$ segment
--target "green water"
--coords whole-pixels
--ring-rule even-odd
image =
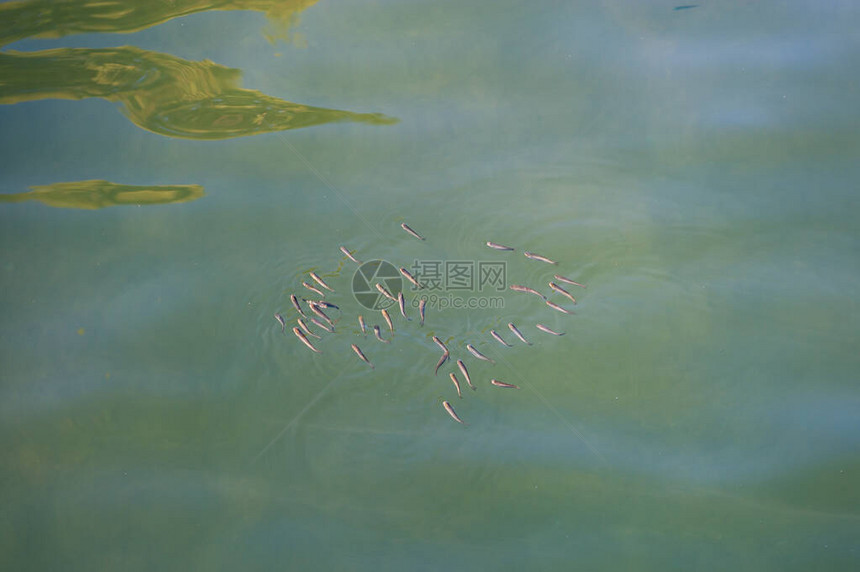
[[[858,341],[860,93],[855,72],[860,12],[853,2],[702,2],[690,9],[673,2],[273,2],[80,2],[0,3],[0,316],[0,568],[7,570],[856,570],[860,564],[860,408]],[[364,262],[378,258],[409,269],[426,262],[505,263],[506,283],[531,286],[546,294],[556,272],[588,286],[565,286],[578,301],[549,297],[576,314],[557,313],[528,293],[446,289],[433,293],[495,307],[428,310],[421,328],[408,286],[408,323],[393,306],[393,338],[378,312],[363,308],[349,291],[357,265],[338,252],[345,244]],[[336,332],[312,341],[323,353],[311,353],[290,331],[297,319],[288,295],[306,296],[312,270],[334,289]],[[436,334],[465,362],[477,389],[458,397],[433,341]],[[359,333],[357,314],[381,326],[387,345]],[[495,366],[468,355],[467,342],[496,360]],[[557,266],[526,259],[524,249],[551,257]],[[440,401],[448,400],[467,426],[452,421]],[[373,361],[372,370],[351,352],[353,342]],[[418,241],[398,227],[404,220],[427,239]],[[507,328],[514,322],[533,345],[524,345]],[[488,240],[516,247],[515,253],[490,250]],[[557,338],[534,329],[537,322],[566,334]],[[491,377],[520,386],[519,390],[492,387]],[[492,341],[494,328],[514,347]],[[273,313],[288,320],[283,335]]]

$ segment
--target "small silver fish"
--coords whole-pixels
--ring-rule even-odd
[[[586,288],[586,286],[584,285],[564,277],[557,274],[553,276],[558,281]]]
[[[546,303],[548,306],[560,312],[567,314],[572,314],[572,312],[548,300],[547,299]]]
[[[476,390],[476,388],[472,383],[468,372],[465,363],[459,358],[456,363],[459,369],[463,375],[467,382],[470,387],[474,390]]]
[[[345,246],[340,246],[339,248],[342,253],[348,258],[352,261],[360,265],[361,261],[357,260],[350,252]]]
[[[436,336],[432,336],[432,340],[439,346],[442,351],[446,353],[450,351],[449,350],[445,344]]]
[[[274,317],[282,327],[282,333],[285,334],[286,323],[284,318],[283,317],[280,313],[276,313],[275,312]]]
[[[532,288],[524,286],[518,285],[510,285],[509,288],[514,291],[533,294],[539,297],[544,300],[546,300],[545,296]]]
[[[513,323],[509,323],[508,326],[511,331],[524,343],[528,345],[532,345],[532,343],[526,340],[522,333],[519,331]]]
[[[497,341],[503,345],[507,347],[512,347],[512,345],[507,343],[495,330],[491,330],[490,333],[493,338]]]
[[[382,308],[381,312],[389,328],[391,333],[393,333],[394,332],[393,323],[389,314],[387,310]]]
[[[292,294],[291,293],[290,298],[292,303],[295,309],[304,317],[308,317],[303,310],[296,295]]]
[[[397,297],[396,299],[382,284],[376,283],[375,287],[381,294],[392,301],[397,301]]]
[[[518,386],[500,381],[495,379],[491,379],[491,384],[502,388],[507,388],[520,389]]]
[[[332,308],[337,310],[341,310],[338,306],[330,302],[323,300],[303,300],[310,305],[315,305],[321,308]]]
[[[511,251],[515,250],[514,248],[506,246],[496,243],[488,241],[486,244],[489,247],[498,250],[507,251]]]
[[[405,223],[401,223],[401,228],[414,237],[420,240],[425,240],[424,238],[411,228]]]
[[[320,336],[312,332],[304,321],[300,317],[297,321],[299,326],[304,332],[305,334],[318,339],[322,338]]]
[[[309,307],[312,312],[324,320],[333,328],[335,323],[315,304],[309,304]]]
[[[479,351],[470,344],[467,344],[466,347],[471,354],[478,359],[490,362],[490,363],[495,364],[495,361],[486,356]]]
[[[459,398],[463,398],[462,397],[461,389],[459,381],[456,376],[452,371],[449,375],[449,376],[454,385],[455,385],[457,392]]]
[[[374,324],[373,328],[375,337],[379,341],[385,343],[390,343],[390,341],[383,338],[382,338],[381,334],[381,330],[379,326]]]
[[[537,323],[536,328],[542,331],[553,335],[560,336],[565,335],[564,331],[561,333],[557,332],[542,324],[538,324]]]
[[[417,280],[409,271],[402,267],[399,268],[400,273],[418,289],[422,289],[422,286]]]
[[[292,330],[293,332],[308,348],[317,353],[321,353],[322,352],[313,346],[313,345],[299,328],[293,327]]]
[[[406,304],[404,295],[401,291],[398,294],[398,302],[400,311],[403,317],[411,321],[411,318],[408,317],[406,313]]]
[[[528,258],[544,262],[555,265],[558,263],[548,258],[538,254],[526,251],[524,255]]]
[[[366,334],[366,325],[364,319],[362,315],[358,315],[358,320],[362,333],[362,334]]]
[[[424,325],[425,315],[426,299],[422,299],[419,301],[419,305],[420,325],[422,326]]]
[[[363,353],[359,347],[355,344],[351,344],[351,347],[358,357],[369,365],[373,369],[375,369],[373,365]]]
[[[435,368],[434,372],[434,376],[438,374],[438,370],[449,358],[450,354],[446,351],[441,357]]]
[[[466,424],[456,413],[451,405],[448,401],[442,401],[442,404],[447,413],[456,421],[461,424],[466,425]]]
[[[306,288],[311,291],[315,293],[321,297],[325,297],[325,293],[322,291],[304,281],[300,284]]]
[[[326,331],[330,333],[334,333],[334,328],[326,325],[315,318],[311,317],[310,319],[312,323],[321,329]]]
[[[567,291],[563,288],[553,282],[548,282],[551,289],[565,296],[570,299],[572,303],[577,304],[575,298]]]
[[[314,272],[310,272],[309,275],[311,278],[321,286],[326,289],[332,292],[334,292],[334,290],[330,287]]]

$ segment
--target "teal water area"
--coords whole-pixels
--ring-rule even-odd
[[[0,278],[0,567],[5,570],[857,570],[860,562],[860,407],[858,334],[860,93],[855,69],[860,11],[854,2],[700,2],[697,6],[654,2],[263,2],[88,3],[81,0],[54,14],[42,1],[0,4]],[[432,263],[505,269],[502,290],[443,273],[440,287],[416,292],[404,281],[409,322],[391,306],[394,332],[350,293],[357,266],[337,249],[344,244],[362,261],[384,260],[427,277]],[[310,340],[322,353],[311,352],[291,332],[298,316],[288,296],[315,297],[301,285],[313,270],[333,289],[335,332]],[[534,295],[509,290],[510,283],[533,287],[574,314],[555,312]],[[549,290],[556,273],[588,286],[563,284],[577,304]],[[449,346],[452,360],[433,372],[441,353],[432,336]],[[359,313],[391,343],[359,331]],[[463,359],[477,390],[468,388],[453,362]],[[417,299],[435,295],[419,327]],[[478,361],[464,349],[470,343],[497,363]],[[558,265],[527,259],[523,250],[548,256]],[[373,370],[349,349],[354,342],[374,365]],[[512,246],[513,253],[486,248],[486,240]],[[507,323],[515,323],[532,346],[516,339]],[[419,241],[399,228],[404,221],[426,239]],[[467,425],[458,424],[442,407],[445,400]],[[535,329],[538,322],[565,334],[557,337]],[[517,385],[519,390],[492,386],[491,378]],[[460,375],[462,399],[447,376]],[[512,348],[491,339],[495,329]]]

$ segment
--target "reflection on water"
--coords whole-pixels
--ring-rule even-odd
[[[87,180],[89,181],[64,182],[41,186],[34,186],[30,192],[0,195],[0,202],[21,202],[31,200],[36,200],[50,206],[66,208],[95,209],[119,205],[150,205],[186,202],[196,200],[204,195],[204,188],[199,185],[181,185],[143,186],[123,185],[103,180]]]
[[[397,120],[378,114],[364,114],[297,104],[239,87],[240,71],[208,61],[192,62],[174,56],[127,46],[107,49],[63,48],[32,53],[12,52],[0,53],[0,75],[5,79],[0,88],[0,103],[8,104],[50,98],[77,99],[96,97],[121,102],[128,117],[138,126],[161,135],[193,139],[223,139],[305,127],[339,121],[354,121],[375,124],[392,124]]]
[[[192,62],[170,55],[129,47],[103,49],[83,49],[63,48],[32,53],[10,52],[0,53],[0,104],[52,98],[75,99],[98,97],[122,103],[127,116],[140,127],[165,136],[194,139],[221,139],[286,130],[340,121],[353,121],[374,124],[393,124],[397,120],[378,114],[356,113],[297,104],[239,87],[240,71],[208,61]],[[264,12],[273,24],[268,36],[272,39],[285,36],[302,9],[315,4],[317,0],[249,0],[227,1],[179,0],[167,2],[33,0],[26,2],[12,2],[0,5],[0,21],[5,22],[0,34],[0,45],[28,37],[56,37],[85,32],[129,32],[155,25],[173,18],[207,10],[255,10]]]
[[[314,0],[151,0],[134,1],[124,0],[103,1],[81,0],[31,0],[0,4],[0,21],[5,22],[0,32],[0,46],[28,37],[47,38],[56,38],[79,33],[107,32],[132,32],[153,26],[181,16],[212,10],[250,10],[264,12],[270,23],[265,35],[271,40],[288,37],[289,28],[294,25],[300,12],[318,1]]]

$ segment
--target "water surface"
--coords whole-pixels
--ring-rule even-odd
[[[860,278],[857,187],[858,92],[853,70],[860,20],[853,3],[753,2],[683,4],[604,1],[583,7],[549,2],[174,2],[122,2],[132,9],[100,18],[104,3],[68,2],[62,14],[35,1],[3,4],[2,37],[0,101],[0,276],[0,439],[3,447],[0,551],[4,570],[532,569],[539,570],[855,570],[860,556],[860,404],[856,281]],[[426,261],[504,262],[507,280],[543,290],[556,272],[581,282],[570,316],[551,311],[534,296],[507,291],[445,291],[446,296],[502,299],[502,308],[429,309],[423,328],[394,314],[395,336],[388,346],[360,336],[356,315],[386,326],[349,294],[355,266],[337,250],[344,244],[362,260],[382,259],[407,268]],[[276,311],[296,320],[289,299],[312,270],[324,277],[342,311],[335,333],[315,342],[323,353],[313,354],[272,318]],[[431,337],[437,334],[466,362],[478,389],[457,398]],[[497,361],[494,366],[468,357],[463,345],[470,342]],[[557,268],[522,257],[525,249],[559,260]],[[439,403],[449,399],[468,426],[453,423]],[[375,365],[373,371],[353,355],[348,344],[357,342]],[[526,346],[511,336],[506,324],[513,321],[535,345]],[[487,239],[518,248],[513,254],[489,250]],[[517,384],[520,391],[492,388],[490,377]],[[535,330],[538,321],[567,334],[557,338]],[[398,228],[404,220],[427,239],[417,241]],[[505,349],[489,337],[497,329],[514,347]]]

